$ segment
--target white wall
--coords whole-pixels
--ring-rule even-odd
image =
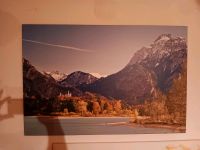
[[[200,139],[200,120],[198,114],[200,114],[200,103],[199,99],[200,95],[200,71],[199,67],[200,63],[200,46],[199,42],[200,30],[200,0],[31,0],[0,0],[0,89],[3,89],[3,95],[0,100],[7,99],[10,100],[0,107],[0,150],[45,150],[53,148],[56,149],[71,149],[75,150],[84,149],[152,149],[165,150],[169,144],[168,150],[174,146],[178,149],[183,149],[182,145],[186,145],[192,149],[198,150],[200,143],[197,139]],[[188,26],[188,93],[187,98],[188,102],[187,109],[187,134],[147,135],[135,135],[129,136],[125,135],[119,136],[57,136],[24,136],[23,131],[22,74],[22,57],[21,24],[119,24],[142,25],[181,25]],[[51,143],[68,143],[67,145],[53,144]],[[193,141],[179,141],[188,139]],[[163,141],[168,140],[167,143]]]

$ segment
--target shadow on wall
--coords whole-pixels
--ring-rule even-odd
[[[14,118],[14,115],[20,115],[23,111],[22,112],[23,108],[21,101],[19,104],[20,99],[14,99],[10,97],[1,98],[3,97],[3,90],[0,90],[0,110],[2,110],[3,105],[6,105],[7,107],[7,114],[1,114],[0,112],[0,121],[7,120],[5,119],[10,119]],[[46,150],[53,150],[53,144],[55,141],[59,143],[66,143],[65,140],[64,136],[50,136],[48,133],[52,133],[54,129],[52,127],[49,123],[44,120],[46,119],[41,119],[39,116],[38,119],[46,128],[47,132],[47,135],[48,141]],[[59,125],[60,124],[58,119],[54,118],[54,123],[56,123],[60,128],[57,127],[56,129],[57,131],[55,132],[58,132],[64,135],[64,133],[62,129]],[[63,144],[62,149],[59,150],[67,150],[67,148],[66,144]]]
[[[196,1],[200,8],[200,0],[196,0]]]
[[[1,110],[3,105],[7,103],[8,104],[10,103],[8,102],[12,100],[11,97],[6,97],[2,99],[3,91],[4,90],[0,90],[0,110]],[[14,113],[12,109],[9,109],[9,105],[8,107],[8,113],[6,114],[0,114],[0,121],[14,117]]]
[[[0,10],[0,16],[1,20],[0,29],[1,36],[0,37],[0,46],[3,47],[8,45],[14,41],[15,39],[20,40],[21,30],[21,22],[19,22],[18,18],[13,15],[13,14]],[[16,99],[8,96],[8,97],[3,98],[3,89],[1,89],[0,92],[0,122],[6,120],[15,118],[15,115],[25,115],[21,112],[23,112],[23,104],[21,100],[22,99]],[[54,142],[65,143],[65,141],[64,136],[49,136],[49,134],[47,133],[47,135],[46,137],[48,138],[47,149],[45,150],[52,150],[53,141]],[[38,118],[38,119],[46,128],[47,132],[49,132],[53,129],[51,128],[50,128],[48,123]],[[0,59],[2,55],[2,59],[5,53],[6,54],[8,53],[7,49],[2,49],[2,54],[1,52]],[[1,67],[2,64],[7,63],[6,60],[6,58],[4,58],[2,62],[0,64],[1,68],[4,69],[2,65]],[[16,53],[16,49],[12,49],[12,52],[9,52],[15,54]],[[59,119],[58,121],[55,117],[54,121],[58,124],[59,124]],[[7,110],[6,113],[1,113],[3,109]],[[62,133],[63,132],[61,127],[59,129],[60,131],[58,132]],[[66,146],[61,149],[63,150],[67,150],[67,148]],[[34,141],[34,136],[33,139]]]
[[[59,121],[57,117],[55,117],[53,118],[53,122],[49,123],[48,119],[47,119],[44,117],[38,117],[39,122],[43,124],[45,127],[47,131],[48,139],[48,145],[47,150],[54,150],[53,147],[53,143],[59,139],[59,143],[63,143],[63,146],[61,147],[63,148],[58,150],[67,150],[66,144],[64,144],[65,143],[65,139],[64,136],[61,136],[65,134],[64,133]],[[57,135],[57,134],[60,136],[55,136],[55,137],[51,135]],[[55,123],[56,127],[55,129],[54,125]]]

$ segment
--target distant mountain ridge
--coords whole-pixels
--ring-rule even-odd
[[[79,86],[83,84],[90,84],[96,81],[97,80],[99,79],[97,78],[92,75],[91,74],[80,71],[75,71],[77,72],[74,72],[68,75],[67,78],[63,79],[65,80],[60,81],[60,84],[66,87],[75,87]]]
[[[65,80],[63,79],[67,78],[68,75],[64,73],[62,73],[58,71],[53,71],[51,72],[45,72],[45,73],[50,75],[51,76],[57,81],[59,82],[60,81]]]
[[[67,87],[69,88],[64,87],[57,82],[52,76],[46,73],[42,73],[37,70],[27,59],[23,58],[23,81],[24,97],[35,97],[43,99],[51,99],[56,97],[61,93],[66,93],[69,91],[75,96],[82,95],[82,92],[79,90],[73,87]]]

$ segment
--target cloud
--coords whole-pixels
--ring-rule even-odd
[[[68,49],[76,51],[85,52],[89,52],[87,53],[93,52],[93,51],[86,49],[79,48],[65,45],[53,44],[45,42],[43,42],[32,40],[26,39],[22,39],[23,41],[28,42],[39,44],[43,45],[56,47]]]

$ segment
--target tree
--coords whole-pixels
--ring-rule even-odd
[[[144,114],[151,117],[152,121],[156,122],[159,121],[167,121],[168,114],[168,110],[166,104],[167,99],[166,95],[165,95],[160,91],[158,89],[157,94],[157,96],[151,100],[145,101],[144,110]]]
[[[121,113],[119,112],[123,109],[122,108],[121,100],[116,100],[113,104],[114,111],[116,111],[117,113]]]
[[[90,112],[94,111],[93,110],[93,102],[89,101],[87,101],[87,110]]]
[[[82,100],[77,100],[79,101],[76,101],[75,105],[75,109],[77,113],[81,113],[82,117],[87,111],[87,103],[86,102]]]
[[[96,115],[98,115],[101,110],[101,108],[98,102],[97,101],[93,101],[93,113]]]
[[[173,119],[173,123],[174,122],[182,124],[186,124],[186,101],[187,83],[187,79],[186,62],[185,62],[182,67],[182,73],[180,74],[178,78],[173,81],[173,84],[170,90],[169,89],[167,105],[169,112]]]
[[[111,104],[108,102],[106,102],[104,106],[104,110],[108,111],[107,112],[107,113],[111,113],[113,111],[113,107],[112,104]]]
[[[104,111],[105,105],[107,101],[104,97],[104,99],[100,98],[98,101],[101,109],[101,113],[105,112]]]

